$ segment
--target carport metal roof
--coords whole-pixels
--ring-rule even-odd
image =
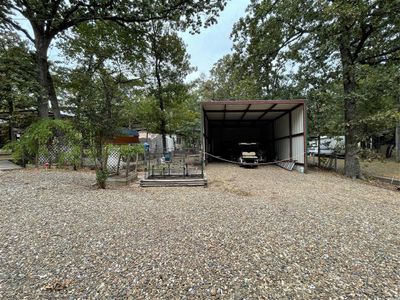
[[[234,121],[238,122],[245,121],[273,121],[286,113],[295,109],[300,106],[304,105],[304,99],[297,99],[295,100],[261,100],[219,101],[215,101],[203,102],[202,106],[205,118],[209,121]]]

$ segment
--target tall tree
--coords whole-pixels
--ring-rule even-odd
[[[242,99],[259,99],[263,97],[260,87],[251,71],[246,69],[244,65],[241,62],[240,56],[235,53],[226,55],[219,60],[213,67],[210,73],[211,75],[211,80],[214,82],[215,90],[214,94],[215,100],[225,100],[229,99],[233,100]]]
[[[11,141],[13,137],[12,131],[13,127],[18,126],[17,122],[19,115],[18,110],[30,108],[34,105],[35,101],[34,97],[38,92],[38,86],[35,79],[34,68],[34,56],[29,50],[26,44],[21,40],[17,34],[3,31],[0,31],[0,111],[9,113],[7,119],[9,130],[8,137]]]
[[[155,21],[151,23],[151,28],[147,36],[148,40],[148,47],[147,68],[144,76],[146,77],[149,90],[149,96],[157,100],[158,104],[158,117],[159,123],[158,130],[162,136],[163,150],[164,154],[167,150],[166,140],[167,130],[167,114],[166,110],[167,106],[173,107],[175,101],[178,101],[186,91],[184,80],[186,76],[192,69],[189,62],[189,56],[186,52],[185,46],[182,40],[173,29],[162,22]]]
[[[130,28],[121,28],[116,24],[106,21],[99,21],[81,24],[74,29],[64,41],[60,43],[60,47],[71,63],[67,66],[58,70],[57,77],[60,93],[68,107],[75,117],[74,122],[81,134],[85,143],[89,144],[95,158],[97,177],[99,184],[103,184],[107,174],[107,162],[108,156],[106,144],[113,138],[120,127],[127,126],[131,118],[132,100],[130,99],[141,82],[136,75],[138,65],[143,57],[142,50],[144,44],[139,41],[140,34]]]
[[[87,130],[84,126],[98,127],[104,140],[112,137],[116,128],[123,125],[125,115],[123,109],[125,102],[129,102],[134,92],[142,83],[138,75],[138,66],[145,55],[141,54],[144,44],[140,42],[140,34],[128,28],[120,28],[115,24],[105,21],[97,21],[95,22],[82,24],[75,28],[69,37],[65,37],[65,41],[60,43],[60,47],[65,55],[72,63],[67,67],[59,69],[57,78],[60,82],[60,93],[71,111],[76,117],[77,125],[83,132]]]
[[[258,66],[263,70],[270,70],[272,66],[288,59],[292,59],[301,63],[310,60],[319,60],[327,64],[337,65],[341,72],[343,95],[346,144],[346,162],[345,169],[346,175],[354,178],[362,175],[358,158],[359,126],[357,105],[358,101],[357,92],[357,69],[362,65],[377,65],[400,60],[400,20],[397,15],[400,10],[400,2],[379,0],[327,1],[296,0],[290,1],[253,0],[248,8],[248,15],[237,23],[234,30],[235,43],[244,47],[250,61],[253,65]]]
[[[0,7],[0,25],[16,30],[25,35],[27,39],[31,41],[35,47],[36,59],[37,79],[42,89],[38,102],[38,109],[40,117],[48,117],[50,100],[55,117],[60,117],[59,105],[52,77],[49,71],[48,51],[52,42],[57,36],[78,25],[89,21],[100,20],[112,21],[123,26],[130,24],[143,24],[153,20],[167,20],[173,22],[182,28],[192,27],[196,31],[202,24],[209,25],[214,23],[216,15],[226,5],[226,0],[217,0],[197,1],[193,0],[153,1],[142,0],[134,1],[126,1],[122,0],[112,1],[74,0],[69,1],[51,0],[42,1],[32,0],[3,0]],[[34,35],[17,21],[20,16],[28,20]]]

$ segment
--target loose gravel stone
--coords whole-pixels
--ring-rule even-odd
[[[40,299],[44,298],[83,299],[91,298],[166,299],[243,299],[318,298],[328,299],[367,298],[398,299],[400,276],[399,239],[400,225],[400,193],[323,172],[312,172],[305,174],[290,172],[274,166],[264,166],[257,169],[246,169],[224,164],[210,164],[207,168],[209,188],[140,188],[137,183],[125,188],[101,190],[94,188],[94,173],[51,170],[26,170],[0,173],[0,299]]]

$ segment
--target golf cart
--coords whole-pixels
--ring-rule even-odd
[[[241,167],[257,167],[259,163],[259,157],[257,156],[258,148],[258,143],[239,143],[240,154],[239,161]]]

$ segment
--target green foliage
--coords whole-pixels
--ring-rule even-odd
[[[154,96],[150,96],[146,97],[140,97],[137,102],[133,108],[134,114],[143,126],[150,132],[158,133],[161,131],[160,126],[160,120],[163,114],[159,108],[159,104],[157,100]]]
[[[28,160],[33,161],[39,154],[48,155],[49,153],[48,148],[55,140],[62,141],[72,145],[79,142],[80,136],[74,128],[71,122],[62,120],[43,119],[43,120],[38,121],[29,126],[22,136],[19,141],[15,141],[6,146],[13,151],[13,156],[16,161],[24,161]]]
[[[137,98],[137,104],[135,108],[135,113],[139,121],[151,132],[159,133],[164,136],[177,133],[194,121],[199,119],[199,115],[196,108],[194,111],[192,103],[197,100],[191,96],[189,86],[184,83],[186,75],[190,73],[193,69],[190,65],[189,60],[189,56],[186,51],[184,43],[175,30],[166,24],[159,22],[152,22],[151,29],[146,38],[148,52],[146,56],[146,62],[145,67],[142,77],[147,88],[145,93]],[[165,150],[166,146],[163,138],[163,147]]]
[[[66,103],[71,107],[71,111],[75,116],[74,121],[75,125],[82,134],[84,140],[90,148],[97,170],[106,170],[107,164],[108,148],[107,144],[114,136],[120,127],[128,126],[134,121],[133,108],[133,102],[130,98],[134,96],[138,87],[142,85],[141,81],[134,77],[129,67],[137,59],[136,55],[144,49],[135,32],[129,32],[120,28],[114,23],[100,21],[79,25],[62,44],[63,51],[75,63],[72,69],[63,68],[58,70],[59,86]]]
[[[130,145],[117,145],[113,146],[113,147],[117,148],[121,156],[126,160],[131,159],[137,154],[144,154],[144,148],[142,144],[134,144]]]
[[[360,177],[360,169],[357,157],[358,145],[366,136],[390,126],[391,122],[384,124],[377,116],[383,116],[394,107],[393,94],[389,95],[394,86],[400,86],[398,77],[391,66],[400,59],[400,25],[398,14],[400,7],[400,1],[317,1],[289,0],[280,1],[266,0],[253,0],[248,7],[247,14],[236,23],[233,30],[234,48],[233,56],[237,57],[238,67],[244,75],[249,71],[262,92],[262,96],[291,98],[305,96],[309,99],[310,130],[317,134],[341,133],[346,135],[346,175],[353,177]],[[378,74],[384,74],[379,81]]]
[[[267,96],[263,94],[261,86],[257,81],[252,71],[243,65],[240,56],[236,53],[226,55],[216,62],[210,72],[210,77],[208,78],[203,74],[196,80],[194,82],[195,89],[201,101],[218,100],[228,100],[251,99],[263,99]]]
[[[81,149],[80,145],[76,144],[72,144],[68,150],[69,151],[62,152],[58,158],[57,163],[58,165],[62,166],[71,165],[75,167],[73,168],[77,168],[78,165],[79,167],[81,156]]]
[[[97,169],[96,172],[96,180],[100,188],[105,189],[106,187],[106,181],[109,175],[107,169]]]
[[[46,2],[34,0],[21,1],[9,0],[3,0],[0,11],[1,15],[0,22],[0,28],[18,31],[26,37],[34,45],[37,58],[34,70],[40,70],[37,74],[37,79],[41,87],[38,99],[39,116],[47,117],[49,100],[51,101],[53,112],[57,118],[60,114],[57,96],[53,84],[52,75],[49,71],[49,64],[47,56],[48,50],[53,40],[57,37],[68,34],[79,26],[88,28],[98,20],[105,21],[112,28],[119,25],[118,36],[120,31],[131,40],[132,36],[139,37],[149,30],[151,21],[158,21],[169,22],[175,29],[185,30],[189,28],[197,32],[201,26],[208,26],[216,22],[216,17],[226,4],[226,0],[196,1],[198,0],[178,1],[127,1],[123,0],[113,1],[54,1]],[[27,29],[14,19],[16,13],[27,19],[32,28]],[[100,28],[101,30],[98,35],[118,42],[123,41],[123,37],[115,39],[115,35],[102,35],[108,28]],[[119,51],[112,54],[129,52],[129,47],[120,47]],[[96,44],[88,42],[85,46],[86,50],[90,45],[96,48]],[[79,46],[71,50],[76,52]],[[91,35],[93,41],[95,36]],[[124,46],[128,43],[124,42]],[[133,42],[131,47],[135,45]]]
[[[3,119],[6,123],[7,128],[3,125],[0,129],[0,140],[5,141],[12,139],[11,132],[11,128],[26,128],[37,117],[32,114],[23,114],[18,111],[23,110],[30,109],[36,105],[36,97],[39,90],[37,82],[35,78],[36,74],[34,64],[34,56],[29,50],[26,44],[20,38],[17,34],[0,30],[0,112],[7,113],[7,117]]]
[[[397,109],[393,108],[393,109],[383,111],[379,111],[372,113],[365,117],[359,120],[358,123],[367,129],[363,132],[367,135],[360,136],[363,138],[373,136],[378,136],[383,133],[384,129],[390,129],[395,128],[396,124],[400,121],[400,113]]]
[[[11,114],[16,109],[21,109],[31,107],[35,102],[35,96],[38,91],[38,86],[35,78],[34,59],[33,54],[28,49],[27,45],[21,40],[17,34],[0,30],[0,109],[9,111]]]
[[[13,160],[19,164],[24,165],[26,164],[30,157],[25,155],[29,152],[25,145],[19,141],[13,141],[8,143],[1,149],[7,151],[11,151]]]

